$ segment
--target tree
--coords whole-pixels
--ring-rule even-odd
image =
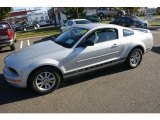
[[[8,17],[10,12],[11,12],[12,8],[10,7],[0,7],[0,21],[3,20]]]
[[[84,17],[86,14],[86,12],[84,12],[84,8],[82,7],[68,7],[64,8],[64,9],[63,13],[66,14],[67,18],[69,19],[73,18],[71,19],[76,19]]]
[[[160,7],[157,7],[156,10],[156,12],[159,16],[160,14]]]

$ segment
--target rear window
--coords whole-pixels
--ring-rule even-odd
[[[134,35],[134,32],[130,30],[124,29],[123,30],[123,35],[124,37]]]
[[[90,21],[86,20],[79,20],[74,22],[76,22],[76,24],[85,24],[92,23]]]
[[[11,27],[7,24],[9,23],[0,23],[0,29],[7,29]]]

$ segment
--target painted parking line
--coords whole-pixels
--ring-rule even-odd
[[[27,40],[28,46],[30,46],[30,42],[31,41]]]
[[[21,41],[20,45],[20,49],[22,49],[23,45],[23,41]]]

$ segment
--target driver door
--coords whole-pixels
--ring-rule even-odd
[[[120,46],[120,42],[118,38],[118,31],[119,30],[110,28],[108,29],[100,29],[95,31],[88,36],[85,40],[81,42],[79,47],[75,48],[75,53],[76,57],[75,58],[76,64],[76,68],[85,68],[89,66],[94,66],[95,64],[99,64],[100,62],[104,62],[110,60],[114,58],[118,58],[119,54],[119,52],[123,49]],[[85,44],[85,41],[93,41],[94,43],[94,45],[92,46],[82,46],[81,48],[81,44]]]

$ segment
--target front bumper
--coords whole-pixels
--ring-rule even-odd
[[[17,75],[10,71],[8,67],[5,67],[3,70],[3,74],[6,80],[10,85],[21,88],[26,88],[27,87],[25,83],[26,82],[23,82],[21,77]]]

